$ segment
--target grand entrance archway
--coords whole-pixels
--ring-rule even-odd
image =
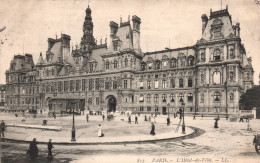
[[[115,112],[116,110],[117,101],[115,96],[111,95],[110,94],[107,98],[107,102],[108,100],[107,104],[108,112]]]

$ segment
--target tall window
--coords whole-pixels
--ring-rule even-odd
[[[127,80],[124,80],[124,89],[127,89]]]
[[[66,91],[67,92],[69,88],[69,81],[64,81],[64,91]]]
[[[192,87],[192,79],[188,79],[188,87]]]
[[[159,81],[157,79],[155,82],[155,86],[154,86],[157,90],[159,86]]]
[[[146,68],[146,63],[144,61],[141,65],[141,69],[143,72]]]
[[[139,102],[144,102],[144,96],[141,94],[139,98]]]
[[[216,71],[213,73],[213,83],[216,84],[221,84],[221,76],[220,72]]]
[[[108,90],[109,90],[110,86],[109,87],[109,82],[105,82],[105,89]]]
[[[82,91],[85,91],[85,79],[82,79]]]
[[[151,111],[151,107],[149,105],[147,108],[147,111]]]
[[[183,98],[184,100],[184,96],[181,92],[179,95],[179,102],[184,102]]]
[[[171,59],[171,62],[170,67],[173,68],[177,67],[176,64],[176,62],[177,64],[176,59]]]
[[[100,81],[98,77],[95,81],[95,90],[99,90],[99,81]]]
[[[174,99],[175,95],[174,94],[170,94],[170,101],[173,102],[174,102]]]
[[[164,94],[162,96],[162,102],[166,102],[167,100],[166,101],[167,96],[168,95]]]
[[[76,80],[76,91],[79,91],[80,87],[80,82],[79,84],[80,80]]]
[[[140,107],[140,111],[144,111],[144,107]]]
[[[151,102],[151,95],[149,93],[147,96],[147,102]]]
[[[194,94],[190,93],[188,95],[188,102],[192,102],[193,100],[193,95]]]
[[[157,60],[155,62],[155,69],[160,69],[161,67],[161,61]]]
[[[105,65],[106,69],[109,69],[109,61],[106,61]]]
[[[201,74],[201,82],[203,85],[204,81],[204,74]]]
[[[188,66],[193,66],[194,64],[194,58],[193,57],[189,57],[188,60]]]
[[[167,87],[167,82],[168,81],[164,80],[162,82],[162,87],[165,88]]]
[[[216,49],[213,53],[213,59],[216,60],[220,60],[221,59],[220,55],[221,57],[221,53],[219,49]]]
[[[124,61],[125,63],[125,67],[128,67],[128,59],[126,57]]]
[[[143,89],[143,81],[140,81],[140,89]]]
[[[219,92],[215,92],[214,95],[214,101],[220,101],[220,93]]]
[[[58,92],[61,92],[62,88],[62,81],[58,81]],[[38,93],[38,88],[37,91]]]
[[[89,90],[92,90],[93,88],[93,80],[95,79],[89,79]]]
[[[99,105],[99,98],[96,98],[96,105]]]
[[[92,98],[89,98],[88,100],[88,104],[91,105],[92,105]]]
[[[132,87],[133,83],[131,82],[133,82],[131,78],[130,80],[130,89],[132,89]]]
[[[179,87],[182,88],[184,87],[183,79],[179,79]]]
[[[159,96],[160,95],[156,94],[154,96],[154,102],[158,102],[159,98]]]
[[[175,79],[170,79],[170,84],[171,88],[175,88]]]
[[[220,28],[216,28],[214,31],[214,38],[220,38],[221,36],[221,29]]]
[[[93,72],[94,68],[94,64],[92,63],[90,63],[90,72]]]
[[[114,68],[117,68],[118,67],[118,63],[117,60],[114,60]]]
[[[113,81],[113,89],[117,89],[117,81]]]
[[[70,91],[74,91],[74,87],[73,84],[74,86],[74,81],[72,80],[70,80]]]
[[[151,89],[151,81],[147,81],[147,88],[150,89]]]

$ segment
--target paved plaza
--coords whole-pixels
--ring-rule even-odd
[[[257,162],[258,154],[256,154],[253,144],[253,139],[255,134],[260,133],[260,121],[254,118],[250,121],[253,131],[247,131],[247,122],[230,122],[223,118],[218,121],[218,129],[214,129],[214,117],[209,118],[205,117],[204,118],[198,117],[194,121],[192,117],[185,117],[185,121],[186,125],[192,128],[199,128],[202,133],[187,138],[179,139],[173,139],[143,142],[114,144],[104,144],[100,143],[99,145],[92,144],[74,145],[76,144],[66,145],[55,145],[53,162],[86,162],[119,163],[127,161],[132,162],[137,162],[142,160],[145,162],[153,162],[154,159],[166,158],[168,162],[186,162],[190,159],[200,159],[196,162],[237,162],[242,159],[246,162]],[[79,143],[83,137],[90,138],[97,138],[97,124],[101,123],[105,134],[101,139],[113,138],[120,135],[119,138],[131,135],[130,137],[154,137],[149,135],[150,127],[150,123],[144,121],[142,114],[139,118],[139,124],[128,124],[126,115],[120,116],[119,120],[107,121],[103,122],[101,116],[90,116],[89,122],[86,122],[85,115],[75,117],[77,129],[76,136]],[[2,160],[10,162],[17,162],[17,160],[26,162],[25,157],[25,151],[28,149],[29,143],[21,143],[15,144],[7,141],[1,143],[1,154]],[[69,143],[70,139],[70,134],[72,117],[68,116],[66,117],[56,117],[58,119],[48,118],[48,125],[58,126],[62,123],[63,125],[61,133],[67,132],[67,135],[63,134],[56,134],[62,139],[66,139]],[[166,126],[166,120],[167,116],[158,116],[156,126],[156,136],[166,133],[171,133],[175,129],[179,119],[171,118],[171,126]],[[5,119],[6,123],[14,123],[18,122],[26,124],[41,124],[43,118],[27,118],[25,122],[21,122],[22,117],[15,117],[14,115],[2,116],[0,117]],[[41,133],[49,134],[60,133],[57,131],[53,131],[7,127],[6,136],[15,131],[26,131],[30,130],[32,134],[41,135]],[[47,148],[46,144],[39,144],[39,153],[38,162],[45,162],[47,155]],[[29,140],[33,137],[28,135]]]

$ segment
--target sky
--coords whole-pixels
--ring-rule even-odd
[[[89,0],[60,0],[0,0],[0,28],[6,25],[6,29],[0,33],[0,83],[5,84],[5,72],[9,67],[14,55],[27,53],[32,54],[36,65],[40,52],[44,54],[47,50],[47,38],[59,38],[61,33],[67,34],[71,36],[71,45],[79,44],[83,33],[82,28],[85,16],[85,11],[89,3],[92,13],[92,17],[94,25],[94,37],[99,41],[102,37],[103,43],[106,37],[109,39],[110,32],[109,25],[110,21],[120,22],[120,16],[124,22],[128,20],[128,15],[138,15],[141,19],[141,47],[143,52],[150,52],[158,50],[162,50],[166,47],[174,48],[190,46],[194,45],[201,37],[201,15],[206,13],[209,17],[210,9],[216,11],[221,9],[221,0]],[[240,34],[242,42],[245,46],[248,57],[252,57],[252,63],[255,71],[254,78],[255,85],[259,83],[260,65],[260,0],[222,0],[222,8],[228,7],[229,12],[232,16],[233,24],[240,21]]]

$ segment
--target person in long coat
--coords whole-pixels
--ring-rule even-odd
[[[0,128],[2,129],[0,129],[1,133],[0,131],[0,137],[2,133],[3,138],[4,136],[5,126],[5,122],[2,120]]]
[[[128,123],[131,124],[131,114],[128,118]]]
[[[151,125],[151,129],[150,133],[152,136],[156,135],[155,132],[155,126],[153,122]]]
[[[98,137],[103,137],[104,135],[102,131],[101,124],[99,124]]]
[[[32,142],[31,141],[29,149],[30,155],[31,160],[36,160],[36,159],[38,155],[38,149],[36,139],[35,137]]]
[[[139,117],[135,116],[135,124],[138,124],[138,118]]]
[[[54,148],[52,143],[51,140],[53,139],[49,139],[48,146],[48,157],[47,155],[48,159],[52,160],[53,156],[52,155],[52,149]]]

